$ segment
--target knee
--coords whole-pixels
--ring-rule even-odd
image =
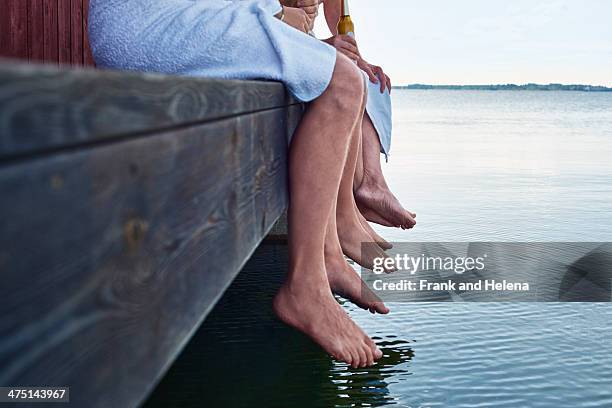
[[[342,54],[338,54],[335,68],[327,91],[332,99],[334,108],[339,110],[344,115],[348,115],[356,117],[362,113],[365,105],[366,91],[364,82],[364,78],[359,69],[353,62]]]

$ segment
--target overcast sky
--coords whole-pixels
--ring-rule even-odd
[[[356,26],[357,39],[364,57],[371,62],[383,66],[396,85],[412,83],[445,84],[535,83],[575,83],[612,86],[612,0],[350,0],[351,14]],[[316,31],[320,38],[327,32],[320,29],[324,22],[321,18]]]

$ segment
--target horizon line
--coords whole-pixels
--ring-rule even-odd
[[[524,83],[498,83],[466,84],[442,84],[422,83],[417,82],[411,83],[393,85],[392,88],[401,87],[418,86],[439,87],[502,87],[506,86],[521,87],[531,86],[546,87],[556,86],[569,87],[573,86],[578,87],[604,88],[607,89],[612,90],[612,85],[599,85],[576,83],[538,83],[534,82]]]

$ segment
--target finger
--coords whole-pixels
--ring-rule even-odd
[[[357,48],[353,45],[349,43],[345,42],[339,42],[339,46],[348,50],[357,55],[359,55],[359,52]]]
[[[375,74],[369,66],[364,66],[366,67],[362,68],[369,78],[372,83],[376,84],[379,82],[378,79]]]
[[[318,8],[313,6],[314,7],[302,7],[302,11],[303,9],[307,14],[311,15],[315,15],[318,14]]]
[[[349,58],[354,61],[358,61],[359,60],[359,56],[351,51],[344,48],[340,48],[339,51],[343,54],[347,56]]]
[[[357,45],[356,41],[352,36],[345,34],[339,36],[341,39],[347,42],[348,42],[354,46],[357,47]]]
[[[377,66],[376,65],[373,69],[377,77],[380,81],[380,92],[383,93],[385,89],[386,85],[385,75],[381,67]]]
[[[343,44],[336,47],[339,52],[345,55],[355,62],[359,61],[360,58],[359,55],[349,48],[345,47]]]
[[[386,86],[386,79],[384,73],[380,67],[377,67],[377,69],[375,69],[376,74],[380,81],[381,87],[381,93],[384,93]]]
[[[303,22],[303,24],[304,32],[307,33],[310,31],[310,27],[311,23],[310,19],[306,16],[306,17]]]
[[[377,72],[377,74],[381,80],[384,86],[383,87],[383,93],[385,88],[388,89],[389,93],[391,92],[391,84],[389,76],[385,74],[385,73],[382,68],[378,67],[381,69]]]
[[[385,93],[385,89],[387,86],[387,82],[385,79],[385,74],[379,66],[379,69],[376,76],[379,78],[380,78],[380,93]]]

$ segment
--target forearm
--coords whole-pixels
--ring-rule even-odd
[[[324,12],[327,24],[332,35],[337,35],[337,26],[341,16],[341,4],[342,0],[324,0]]]

